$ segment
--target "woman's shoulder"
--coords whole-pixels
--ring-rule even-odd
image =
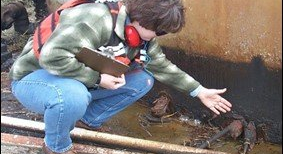
[[[108,8],[105,4],[97,3],[85,3],[74,7],[66,9],[62,11],[60,17],[71,19],[77,19],[77,18],[81,20],[86,19],[91,19],[98,18],[109,15],[110,17],[111,15]]]

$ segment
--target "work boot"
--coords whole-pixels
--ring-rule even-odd
[[[44,142],[42,147],[44,154],[77,154],[77,152],[72,148],[69,150],[63,153],[60,153],[52,152],[45,144]]]
[[[30,24],[27,11],[25,7],[24,6],[23,2],[11,2],[1,7],[1,30],[9,29],[14,23],[14,30],[22,34],[32,34],[34,31],[34,27],[32,26],[30,26]]]
[[[97,128],[89,126],[82,121],[80,120],[76,122],[75,127],[83,128],[89,130],[101,132],[105,132],[110,133],[111,131],[111,129],[110,128],[105,126],[101,126]]]

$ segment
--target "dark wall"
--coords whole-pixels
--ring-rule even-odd
[[[208,88],[227,88],[228,90],[223,96],[233,104],[232,111],[245,117],[246,120],[250,121],[254,121],[256,125],[263,124],[267,126],[267,140],[274,143],[282,143],[282,69],[278,70],[268,70],[263,63],[261,57],[254,57],[250,63],[234,63],[211,57],[206,57],[194,55],[187,55],[182,51],[175,51],[172,49],[164,48],[164,52],[171,61],[183,70],[188,73],[201,83],[204,86]],[[149,94],[149,96],[153,96],[157,92],[161,90],[167,90],[172,96],[177,108],[186,110],[193,113],[197,117],[201,117],[207,110],[200,102],[197,98],[186,97],[186,95],[158,82],[157,81],[153,89]]]

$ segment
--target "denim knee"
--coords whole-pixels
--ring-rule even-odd
[[[143,86],[145,91],[150,91],[152,88],[154,84],[154,80],[153,76],[144,71],[143,72],[140,77],[141,77],[143,81],[145,81]]]
[[[153,76],[148,73],[145,71],[141,69],[138,69],[126,75],[126,85],[121,89],[125,89],[123,88],[130,90],[134,93],[146,93],[151,90],[154,84],[154,80]]]
[[[64,110],[65,114],[72,116],[76,115],[77,120],[82,117],[88,105],[92,98],[86,87],[81,83],[75,83],[79,81],[70,83],[66,82],[61,84],[52,84],[40,81],[35,81],[22,80],[18,81],[12,81],[12,91],[15,96],[19,101],[22,104],[27,108],[32,111],[43,114],[47,109],[56,110]]]
[[[64,89],[62,89],[62,98],[65,108],[65,114],[71,118],[72,117],[76,119],[74,120],[78,120],[84,115],[88,105],[91,101],[91,95],[86,88],[84,89],[77,89],[74,87],[70,86],[70,88]]]

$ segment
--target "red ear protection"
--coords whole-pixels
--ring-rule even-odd
[[[125,28],[125,40],[128,46],[131,47],[135,48],[141,45],[142,42],[138,32],[135,28],[135,27],[128,25],[126,25]]]

